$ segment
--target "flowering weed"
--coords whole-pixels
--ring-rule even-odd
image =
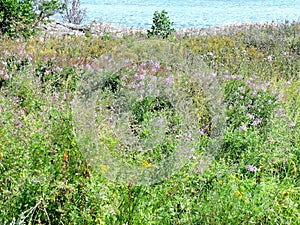
[[[299,22],[274,26],[232,28],[227,32],[214,35],[178,37],[172,43],[159,40],[149,43],[147,37],[128,36],[123,38],[79,37],[55,37],[46,34],[26,40],[2,37],[0,44],[0,146],[0,224],[28,223],[35,224],[143,224],[299,224],[300,135],[299,54]]]

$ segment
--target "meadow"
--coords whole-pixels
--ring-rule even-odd
[[[149,38],[144,34],[134,34],[115,37],[107,33],[102,36],[49,35],[40,32],[28,39],[1,36],[0,51],[0,224],[214,224],[300,224],[300,22],[259,26],[229,27],[226,31],[209,35],[181,35],[173,33],[168,39]]]

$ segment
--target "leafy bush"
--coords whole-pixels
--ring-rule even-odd
[[[154,14],[153,19],[153,23],[151,29],[152,30],[147,30],[147,36],[150,37],[155,36],[160,37],[164,39],[166,38],[176,30],[172,27],[174,23],[170,21],[169,17],[167,15],[168,13],[164,10],[163,10],[160,12],[156,11]]]
[[[0,0],[0,6],[1,10],[0,15],[0,29],[1,33],[6,34],[10,36],[18,36],[22,35],[26,37],[30,36],[35,33],[35,26],[40,22],[52,15],[53,15],[57,12],[61,12],[64,7],[64,5],[58,0],[42,1],[34,0]]]

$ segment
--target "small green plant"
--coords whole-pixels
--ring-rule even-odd
[[[164,39],[169,37],[168,36],[172,34],[175,30],[172,26],[173,26],[174,22],[171,22],[168,16],[167,17],[168,12],[164,10],[163,10],[160,12],[156,11],[154,14],[153,19],[153,23],[151,29],[152,30],[147,30],[147,36],[150,37],[151,37],[155,36],[160,37]]]

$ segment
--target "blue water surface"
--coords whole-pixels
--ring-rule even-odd
[[[112,23],[117,25],[142,28],[146,29],[151,27],[153,14],[156,11],[166,10],[170,18],[174,23],[174,28],[199,27],[205,27],[233,23],[266,22],[283,22],[286,20],[291,21],[299,21],[300,15],[300,0],[149,0],[145,1],[139,0],[81,0],[81,7],[86,8],[87,16],[85,23],[99,20]]]

